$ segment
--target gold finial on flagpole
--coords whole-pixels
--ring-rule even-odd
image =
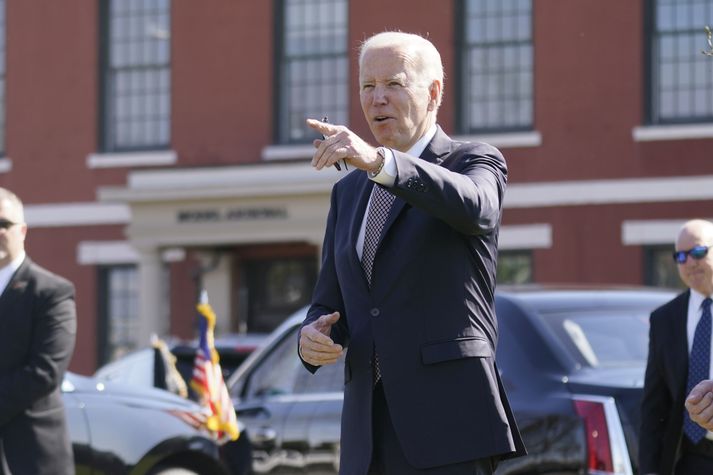
[[[713,33],[710,27],[709,26],[705,26],[705,30],[707,37],[707,41],[709,49],[707,50],[703,50],[701,51],[703,55],[709,56],[713,56]]]

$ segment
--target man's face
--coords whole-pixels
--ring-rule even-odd
[[[0,229],[0,268],[7,265],[23,251],[27,226],[24,224],[22,214],[16,205],[11,200],[0,200],[0,223],[4,224]],[[6,227],[8,223],[17,223],[10,225]]]
[[[695,259],[689,255],[684,263],[677,265],[680,276],[682,280],[688,287],[697,291],[704,295],[708,296],[713,294],[713,249],[711,249],[705,257],[699,260]],[[710,230],[695,228],[684,229],[680,234],[677,240],[675,250],[680,251],[689,250],[696,246],[713,246],[713,241]]]
[[[374,136],[381,145],[405,152],[422,136],[435,121],[436,102],[434,89],[441,87],[436,80],[431,85],[421,79],[413,67],[413,62],[409,56],[396,48],[375,47],[366,51],[361,63],[359,80],[360,86],[360,101],[365,117]]]

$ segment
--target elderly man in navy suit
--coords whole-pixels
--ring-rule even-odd
[[[650,341],[642,404],[639,456],[639,473],[662,475],[696,475],[713,473],[713,433],[707,431],[702,412],[705,402],[700,398],[705,392],[705,381],[711,378],[711,358],[712,326],[711,307],[713,290],[713,223],[695,218],[685,223],[678,233],[673,254],[681,279],[689,288],[653,312],[650,318]],[[691,411],[690,416],[685,408],[686,404]],[[686,402],[686,394],[693,393]]]
[[[32,262],[25,252],[24,245],[27,227],[24,221],[23,206],[17,195],[0,187],[0,475],[74,475],[73,456],[60,389],[63,378],[74,349],[76,330],[76,317],[73,285],[66,280],[49,272]]]
[[[495,362],[497,327],[494,305],[498,232],[508,171],[501,153],[489,144],[453,142],[436,123],[443,87],[443,66],[435,45],[418,35],[387,31],[374,36],[363,43],[359,59],[360,101],[366,120],[379,146],[375,148],[346,127],[308,120],[308,124],[325,138],[316,142],[312,165],[318,170],[343,162],[354,169],[333,187],[323,249],[322,264],[311,307],[300,332],[298,353],[310,372],[337,361],[347,346],[341,444],[340,474],[492,474],[499,459],[525,453]]]

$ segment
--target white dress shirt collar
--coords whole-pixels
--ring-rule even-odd
[[[435,135],[437,131],[437,127],[435,122],[424,135],[406,152],[409,155],[416,157],[420,157],[423,152]]]
[[[14,274],[20,266],[26,257],[26,253],[22,250],[19,255],[12,261],[7,265],[0,269],[0,296],[3,292]]]

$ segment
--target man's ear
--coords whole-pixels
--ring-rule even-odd
[[[428,110],[433,110],[437,109],[440,105],[441,97],[441,84],[439,80],[434,80],[429,87],[429,103]]]

